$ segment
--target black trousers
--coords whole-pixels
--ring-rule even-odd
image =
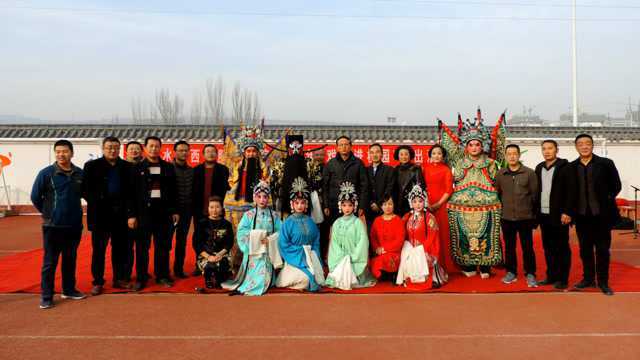
[[[231,269],[230,264],[227,258],[222,258],[219,262],[215,263],[208,262],[203,269],[203,273],[205,281],[211,280],[215,280],[218,285],[225,281],[230,277],[231,273]]]
[[[140,237],[140,229],[131,229],[127,228],[127,241],[124,247],[125,249],[123,250],[126,254],[127,261],[125,265],[125,275],[124,279],[131,282],[132,276],[133,268],[135,261],[135,253],[134,248],[137,243],[136,239]]]
[[[505,267],[507,271],[517,275],[518,266],[516,249],[517,243],[517,238],[519,235],[523,258],[525,274],[535,275],[536,271],[536,266],[535,253],[533,247],[533,220],[511,221],[502,219],[502,228],[505,247]]]
[[[110,230],[96,230],[92,231],[92,257],[91,270],[93,278],[93,285],[104,285],[105,259],[106,251],[109,241],[111,244],[111,252],[112,278],[114,283],[119,280],[127,280],[127,271],[129,259],[127,252],[127,244],[128,242],[126,224],[115,224],[110,227]]]
[[[571,264],[571,252],[569,242],[569,226],[553,224],[549,215],[542,214],[540,218],[541,234],[547,268],[546,273],[547,280],[551,282],[561,282],[565,284],[568,282]]]
[[[182,274],[184,271],[184,263],[186,255],[186,249],[187,239],[191,224],[192,216],[192,212],[187,210],[179,213],[180,219],[177,226],[171,225],[171,238],[175,232],[176,241],[175,245],[174,264],[173,268],[174,274]],[[193,236],[192,239],[192,246],[195,249],[193,241]]]
[[[154,253],[154,275],[157,280],[170,278],[169,268],[171,245],[170,231],[171,227],[170,220],[164,217],[154,216],[146,227],[140,228],[140,236],[136,240],[135,250],[136,254],[136,277],[138,282],[147,282],[149,278],[148,270],[149,260],[149,251],[153,237]]]
[[[54,293],[54,285],[57,266],[60,256],[62,259],[61,265],[62,279],[62,289],[64,294],[69,294],[74,292],[76,283],[75,274],[76,270],[77,250],[81,238],[82,228],[59,228],[43,226],[43,245],[44,253],[41,274],[41,297],[45,300],[52,300]]]
[[[599,286],[608,285],[610,256],[611,236],[611,231],[605,220],[600,216],[578,216],[576,220],[576,229],[579,241],[580,249],[580,255],[583,266],[583,279],[590,282],[594,281],[596,274]]]

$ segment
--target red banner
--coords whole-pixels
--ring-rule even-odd
[[[194,166],[204,161],[202,154],[202,150],[205,144],[201,143],[190,143],[190,154],[187,160],[190,166]],[[369,144],[356,144],[351,147],[354,155],[359,158],[367,165],[369,164]],[[393,157],[394,151],[399,145],[382,145],[383,151],[382,161],[386,164],[394,166],[398,163]],[[419,164],[423,163],[428,157],[428,152],[432,145],[411,145],[415,152],[415,162]],[[172,161],[175,154],[173,150],[174,144],[167,143],[163,143],[161,149],[161,156],[164,161]],[[335,143],[325,146],[325,162],[337,155]],[[218,143],[214,144],[218,151],[218,157],[220,158],[224,156],[223,144]],[[308,150],[318,148],[322,144],[305,144],[303,149]],[[312,153],[308,152],[304,155],[311,158]],[[126,150],[124,155],[126,158]]]

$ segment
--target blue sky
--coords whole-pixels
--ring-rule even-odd
[[[570,21],[542,20],[570,18],[570,0],[538,0],[364,1],[190,1],[179,4],[167,1],[0,1],[0,75],[0,114],[16,114],[53,120],[94,120],[131,117],[130,103],[133,98],[152,99],[157,88],[167,88],[184,97],[187,109],[194,94],[203,91],[206,79],[222,76],[229,90],[236,81],[258,92],[267,118],[296,122],[324,121],[374,124],[383,123],[388,115],[413,124],[434,123],[436,116],[452,122],[457,111],[469,114],[481,104],[489,121],[506,108],[517,114],[527,105],[549,120],[571,109],[571,54]],[[622,116],[629,96],[636,104],[640,97],[640,73],[638,67],[640,24],[640,4],[631,0],[621,1],[578,1],[582,5],[630,6],[626,8],[580,7],[578,13],[581,19],[634,19],[638,21],[579,21],[579,91],[582,110]],[[537,4],[537,6],[499,6],[495,3]],[[498,20],[505,17],[518,20]]]

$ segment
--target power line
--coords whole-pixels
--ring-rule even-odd
[[[483,6],[493,6],[516,7],[539,7],[562,8],[571,8],[574,6],[570,4],[547,3],[515,2],[504,2],[482,1],[459,1],[449,0],[451,1],[443,0],[372,0],[373,2],[390,3],[394,3],[398,4],[405,3],[444,5],[450,5],[454,6],[458,5]],[[578,9],[579,8],[610,9],[640,9],[640,6],[636,5],[612,5],[590,4],[577,4]]]
[[[135,15],[136,14],[161,15],[182,15],[205,16],[236,16],[292,18],[296,17],[301,18],[318,18],[374,20],[391,20],[398,19],[432,21],[454,21],[458,20],[467,21],[555,21],[564,22],[572,21],[572,19],[567,17],[537,17],[507,16],[503,17],[497,16],[478,17],[468,16],[434,16],[412,15],[371,15],[349,14],[325,13],[299,13],[289,12],[217,11],[164,10],[136,9],[79,8],[30,7],[17,6],[15,7],[0,7],[5,9],[9,9],[48,12],[87,13],[114,13]],[[640,18],[580,18],[576,21],[583,22],[640,22]]]

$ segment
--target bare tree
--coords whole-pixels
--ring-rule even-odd
[[[231,98],[232,102],[232,111],[233,109],[232,118],[232,124],[238,124],[243,122],[243,116],[244,106],[243,104],[244,98],[241,87],[239,82],[236,82],[235,86],[234,86]]]
[[[179,123],[182,119],[183,101],[177,94],[172,97],[168,89],[161,89],[156,92],[156,101],[155,105],[161,120],[163,124],[175,124]]]
[[[212,123],[218,124],[222,124],[224,119],[225,112],[224,108],[225,98],[225,89],[222,77],[219,76],[215,82],[211,79],[207,80],[206,88],[207,96],[206,110],[207,118],[213,120]]]
[[[204,123],[203,115],[204,109],[201,94],[198,93],[194,95],[190,111],[190,122],[195,125],[200,125],[198,124]]]

